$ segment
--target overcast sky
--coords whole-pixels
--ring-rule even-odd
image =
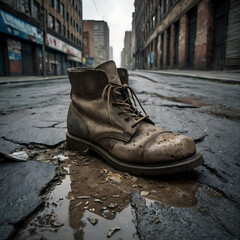
[[[110,44],[113,48],[113,57],[116,62],[117,66],[120,67],[121,55],[121,51],[123,47],[124,43],[124,37],[125,31],[131,31],[132,27],[132,13],[134,10],[134,0],[83,0],[83,20],[103,20],[107,22],[109,27],[110,35]]]

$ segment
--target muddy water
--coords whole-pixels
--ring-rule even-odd
[[[134,223],[134,214],[130,205],[130,194],[134,191],[139,191],[149,202],[156,201],[163,202],[171,206],[180,207],[191,207],[197,204],[197,200],[195,196],[196,191],[200,185],[183,175],[177,177],[159,178],[147,178],[135,176],[115,170],[107,165],[97,156],[81,156],[76,152],[61,150],[59,155],[59,149],[53,150],[39,150],[41,153],[37,155],[32,154],[34,160],[51,161],[60,164],[60,169],[61,179],[51,191],[46,194],[45,207],[38,213],[30,218],[26,224],[25,228],[18,233],[16,239],[59,239],[106,239],[111,228],[118,228],[118,231],[114,232],[110,239],[138,239]],[[31,156],[31,151],[27,152]]]

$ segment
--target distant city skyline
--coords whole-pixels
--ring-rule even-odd
[[[134,0],[123,0],[119,1],[109,0],[83,0],[83,20],[103,20],[107,22],[110,32],[110,44],[113,48],[113,59],[116,63],[118,67],[120,67],[121,59],[121,51],[124,45],[124,37],[125,31],[131,31],[132,27],[132,14],[134,10]]]

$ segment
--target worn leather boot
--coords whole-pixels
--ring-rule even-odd
[[[69,69],[68,73],[71,86],[71,97],[72,101],[69,108],[67,120],[67,147],[77,150],[84,154],[90,149],[97,153],[112,166],[117,169],[138,175],[156,175],[174,173],[183,171],[197,167],[203,163],[202,155],[196,152],[196,148],[193,140],[186,136],[174,134],[157,127],[153,123],[142,108],[144,114],[137,110],[136,105],[136,101],[141,105],[132,89],[128,85],[128,72],[124,69],[117,69],[114,61],[109,61],[93,69]]]

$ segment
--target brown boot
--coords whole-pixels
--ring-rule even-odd
[[[138,101],[136,96],[132,89],[127,85],[128,81],[128,75],[126,70],[122,69],[117,70],[114,61],[109,61],[93,69],[69,69],[68,72],[70,82],[72,87],[71,92],[71,97],[72,101],[69,108],[67,120],[67,143],[68,147],[78,150],[83,154],[90,149],[102,156],[109,164],[117,169],[138,175],[142,174],[147,175],[156,175],[174,173],[191,169],[203,164],[202,154],[196,153],[196,148],[194,142],[188,137],[171,133],[155,126],[142,108],[144,115],[141,114],[132,103]]]

